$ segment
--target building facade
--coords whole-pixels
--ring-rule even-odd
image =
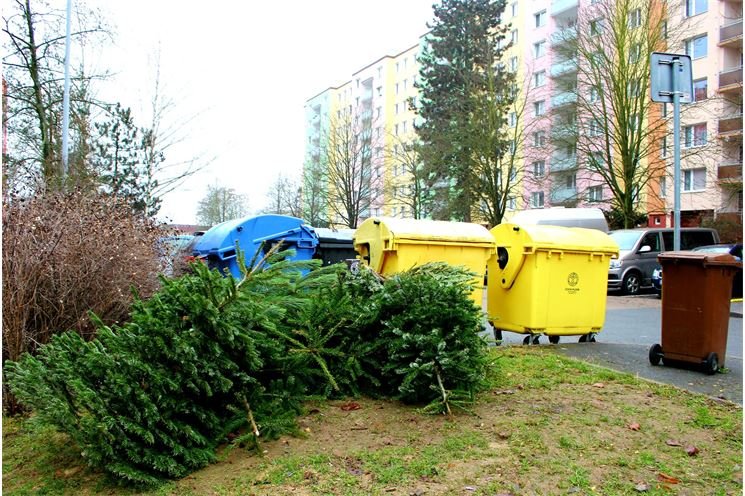
[[[562,206],[597,206],[609,210],[612,196],[607,180],[586,164],[597,158],[586,143],[601,139],[604,129],[593,115],[593,104],[603,98],[582,76],[586,63],[573,47],[577,33],[603,29],[603,17],[593,18],[601,0],[518,0],[507,4],[503,20],[511,24],[510,46],[503,63],[516,74],[519,92],[518,102],[508,118],[508,125],[520,128],[522,138],[514,151],[519,159],[520,194],[510,201],[510,207],[516,210]],[[664,51],[691,55],[693,73],[693,103],[685,104],[681,117],[681,225],[697,225],[706,219],[727,218],[742,224],[742,2],[733,0],[685,0],[681,3],[658,3],[665,25]],[[394,56],[386,56],[364,67],[341,86],[329,88],[306,103],[307,135],[306,164],[320,160],[324,134],[335,112],[358,107],[372,115],[370,206],[363,214],[411,217],[413,213],[402,197],[410,178],[398,155],[403,145],[414,136],[415,115],[409,102],[416,101],[417,91],[414,85],[419,69],[416,58],[426,40],[426,36],[417,44]],[[673,194],[672,105],[650,103],[645,121],[632,125],[651,126],[655,122],[667,122],[666,126],[646,136],[640,156],[643,169],[648,171],[635,195],[637,210],[647,213],[647,223],[659,226],[672,226]],[[643,14],[630,11],[628,27],[643,29]],[[649,88],[634,89],[649,94]]]

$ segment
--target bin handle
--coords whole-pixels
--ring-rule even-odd
[[[507,253],[506,258],[506,263],[500,274],[500,283],[502,288],[507,289],[511,289],[518,275],[521,270],[526,258],[524,253],[520,250],[513,250],[513,256],[510,256],[508,247],[498,247],[497,252]],[[499,260],[501,265],[501,256]]]

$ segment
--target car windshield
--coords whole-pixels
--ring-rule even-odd
[[[620,250],[632,250],[636,242],[639,238],[643,232],[637,231],[613,231],[609,233],[609,234],[618,245]]]

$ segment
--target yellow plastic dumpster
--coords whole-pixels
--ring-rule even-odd
[[[600,331],[604,323],[607,294],[607,281],[610,258],[618,254],[619,248],[610,236],[598,230],[541,225],[500,224],[491,230],[496,243],[495,255],[488,260],[487,307],[488,318],[494,328],[497,341],[501,341],[503,330],[527,335],[523,344],[538,344],[541,333],[547,335],[551,343],[558,343],[561,335],[579,335],[582,342],[595,340],[595,334]]]
[[[478,224],[440,221],[376,217],[365,220],[357,229],[354,235],[354,245],[361,261],[381,275],[389,275],[404,271],[416,266],[431,262],[441,261],[457,266],[464,266],[478,275],[474,280],[475,289],[472,296],[478,306],[482,307],[484,274],[487,260],[494,254],[494,239],[486,228]]]

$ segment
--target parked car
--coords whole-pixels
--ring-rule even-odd
[[[194,236],[186,234],[162,237],[158,241],[159,254],[163,275],[170,276],[173,274],[174,264],[180,252],[193,240]]]
[[[189,242],[182,246],[175,255],[173,259],[172,269],[172,274],[175,278],[185,274],[189,271],[189,263],[195,260],[195,256],[194,247],[204,234],[204,231],[195,231],[193,234]]]
[[[731,244],[723,244],[707,245],[694,248],[690,251],[717,254],[729,254],[734,256],[738,261],[742,261],[743,249],[743,245],[740,243]],[[743,294],[743,279],[742,268],[735,275],[733,282],[732,293],[732,298],[742,298]],[[661,296],[662,288],[662,268],[658,265],[653,272],[652,277],[652,283],[659,296]]]
[[[620,253],[618,258],[611,259],[609,271],[608,284],[608,290],[619,290],[623,293],[631,295],[638,294],[641,288],[652,286],[652,274],[657,265],[657,255],[662,252],[673,250],[673,228],[641,228],[616,230],[609,233],[619,246]],[[719,236],[716,230],[708,228],[681,228],[681,249],[689,250],[699,246],[719,244]]]

